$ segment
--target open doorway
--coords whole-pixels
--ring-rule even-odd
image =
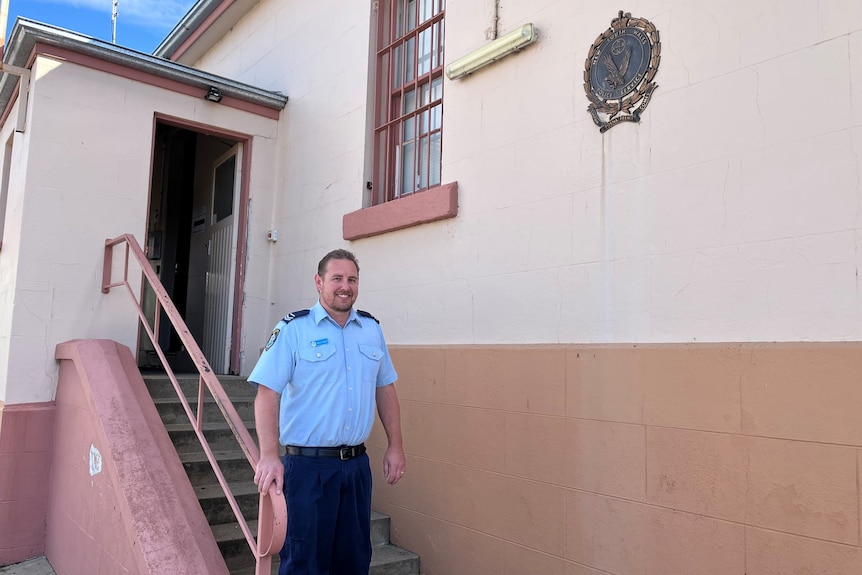
[[[155,128],[147,243],[147,257],[216,375],[238,373],[235,325],[239,320],[239,310],[235,308],[236,292],[241,286],[237,279],[237,256],[245,251],[238,246],[239,230],[245,214],[239,209],[244,192],[243,172],[247,141],[239,137],[198,130],[168,122],[158,121]],[[177,372],[195,372],[195,366],[178,336],[163,313],[157,338],[171,368]],[[143,368],[159,368],[160,361],[149,338],[142,333],[139,346],[138,363]],[[155,302],[152,294],[144,294],[145,311],[151,319],[155,316]]]

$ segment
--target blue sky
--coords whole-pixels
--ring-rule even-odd
[[[10,0],[7,33],[7,39],[16,18],[20,16],[111,42],[112,33],[111,13],[113,4],[112,0]],[[195,3],[195,0],[119,0],[116,34],[116,44],[147,53],[151,53]]]

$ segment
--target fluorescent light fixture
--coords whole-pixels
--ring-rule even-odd
[[[451,63],[446,69],[446,75],[453,80],[471,73],[482,67],[487,65],[523,48],[535,42],[538,38],[538,33],[532,23],[528,23],[515,30],[504,35],[492,41],[471,53]]]

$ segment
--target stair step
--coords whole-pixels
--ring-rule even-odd
[[[247,379],[240,376],[229,376],[219,375],[218,379],[222,387],[233,402],[242,399],[254,398],[256,394],[256,387],[248,383]],[[177,394],[170,379],[165,374],[157,373],[143,374],[143,379],[153,398],[176,398]],[[196,375],[176,374],[176,379],[186,398],[197,398],[200,378]],[[209,391],[205,389],[205,396],[210,396]]]
[[[165,398],[159,398],[153,400],[162,421],[166,424],[172,424],[189,423],[189,418],[183,406],[177,396]],[[204,402],[203,419],[204,423],[219,423],[225,421],[225,417],[219,409],[214,399],[206,398]],[[245,400],[231,401],[239,417],[245,421],[254,419],[254,400],[250,398]],[[196,416],[198,403],[196,398],[188,401],[192,413]]]
[[[203,423],[201,427],[204,435],[213,451],[239,450],[239,444],[231,428],[225,423]],[[176,423],[174,424],[166,424],[165,427],[179,453],[200,451],[202,449],[193,426],[189,423]],[[253,422],[243,421],[244,424],[251,435],[253,440],[257,440]]]
[[[213,453],[225,478],[229,483],[249,480],[253,475],[253,470],[244,453],[240,450],[226,450],[222,451],[214,451]],[[194,452],[183,452],[179,456],[192,485],[208,485],[217,483],[216,474],[202,449]]]
[[[388,543],[373,545],[370,575],[419,575],[419,556],[411,552]],[[254,575],[255,569],[253,556],[247,544],[237,523],[211,526],[220,548],[224,553],[227,548],[235,553],[228,562],[228,566],[232,575]],[[277,555],[273,559],[272,573],[278,573],[279,559]],[[249,525],[253,533],[257,533],[257,523],[249,521]]]
[[[216,484],[194,486],[195,492],[208,523],[212,525],[232,522],[236,518],[220,485]],[[250,480],[245,482],[228,484],[244,518],[256,518],[259,504],[259,493],[255,484]]]
[[[414,553],[390,544],[373,547],[370,575],[419,575],[419,556]]]

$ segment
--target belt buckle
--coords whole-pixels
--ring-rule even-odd
[[[343,447],[339,449],[339,456],[342,461],[350,460],[353,456],[353,447]]]

